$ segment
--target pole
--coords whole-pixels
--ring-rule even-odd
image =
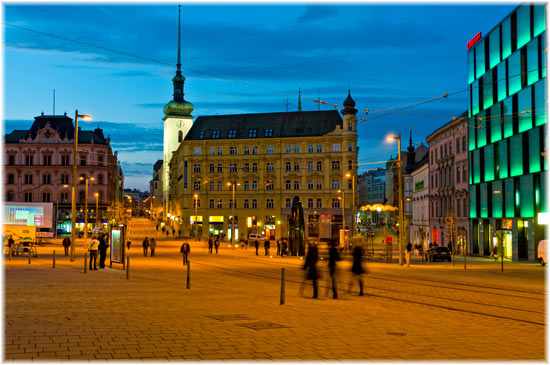
[[[398,228],[399,236],[398,244],[399,256],[399,265],[403,265],[403,222],[403,194],[402,179],[401,144],[401,135],[399,132],[398,137],[398,184],[399,190],[398,194],[399,196],[398,200],[399,204],[399,230]]]
[[[504,255],[504,251],[503,247],[504,239],[503,231],[500,231],[501,233],[499,241],[500,241],[501,260],[501,272],[503,272],[503,265]]]
[[[76,190],[77,168],[77,162],[78,140],[78,110],[75,110],[75,121],[74,140],[73,163],[72,179],[73,181],[72,192],[71,215],[71,244],[70,261],[73,262],[75,261],[75,250],[76,228]]]
[[[463,235],[463,241],[462,245],[463,247],[464,263],[464,270],[466,270],[466,241]]]
[[[85,178],[85,221],[84,240],[84,244],[85,248],[87,246],[88,234],[88,183],[89,179],[87,178]]]
[[[55,254],[55,250],[53,250],[52,263],[54,269],[55,267],[56,262],[55,259],[56,259]]]
[[[126,279],[129,279],[130,275],[129,274],[130,260],[130,256],[127,256],[126,259]]]
[[[352,237],[355,236],[355,228],[356,216],[356,212],[355,189],[355,175],[352,175],[352,199],[352,221],[351,225],[352,231]]]
[[[99,212],[98,207],[99,193],[96,193],[96,227],[99,227]]]
[[[345,192],[342,188],[342,213],[343,231],[343,237],[345,250],[347,253],[348,248],[345,232]]]
[[[57,230],[58,212],[58,202],[59,196],[58,198],[59,191],[57,191],[56,209],[56,215],[55,213],[54,223],[55,237],[57,240],[58,236]]]
[[[190,262],[191,261],[187,260],[187,271],[186,284],[186,288],[189,289],[190,289]]]
[[[285,268],[282,268],[281,277],[281,284],[280,301],[280,305],[286,304],[285,303]]]
[[[84,273],[87,273],[87,252],[85,252],[84,255]]]
[[[235,225],[235,182],[232,182],[232,228],[231,241],[231,245],[234,251],[234,245]]]
[[[29,245],[28,252],[28,264],[31,264],[31,248]]]
[[[198,224],[197,220],[198,208],[198,196],[196,193],[195,198],[195,218],[194,222],[195,228],[195,235],[197,242],[198,240]]]

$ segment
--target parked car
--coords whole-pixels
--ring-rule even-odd
[[[547,251],[547,240],[541,240],[538,245],[537,254],[537,258],[538,260],[541,264],[543,266],[548,262]]]
[[[442,261],[446,260],[450,262],[451,262],[451,254],[450,250],[446,247],[435,247],[435,248],[431,250],[430,249],[428,254],[430,255],[430,261],[434,262],[437,261]]]
[[[250,241],[262,241],[262,242],[266,240],[266,237],[260,234],[258,234],[250,233],[248,239]]]

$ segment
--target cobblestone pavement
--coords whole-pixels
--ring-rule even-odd
[[[545,360],[545,269],[533,263],[505,263],[504,272],[500,272],[500,264],[484,258],[469,258],[466,271],[460,264],[440,263],[427,264],[416,258],[409,268],[395,264],[367,263],[366,296],[358,298],[356,282],[348,294],[350,262],[347,258],[339,263],[339,298],[333,301],[328,294],[327,274],[320,282],[320,299],[311,299],[311,283],[303,287],[304,296],[298,295],[303,283],[300,258],[265,256],[261,247],[257,257],[253,248],[233,250],[223,243],[218,255],[208,253],[205,242],[191,242],[191,288],[186,290],[186,270],[179,254],[181,240],[169,239],[158,240],[156,257],[144,257],[140,246],[143,236],[156,233],[148,220],[134,220],[131,226],[130,280],[118,263],[106,269],[84,273],[82,242],[77,245],[77,260],[73,264],[65,257],[59,244],[38,248],[38,258],[14,257],[11,261],[4,260],[5,297],[4,340],[4,360],[166,360],[337,360]],[[285,268],[286,303],[280,306],[281,268]],[[52,249],[56,250],[56,269],[52,268]],[[321,261],[319,267],[324,268],[327,262]]]

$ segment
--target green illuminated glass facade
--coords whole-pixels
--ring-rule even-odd
[[[505,218],[522,219],[535,218],[539,212],[546,211],[547,192],[546,183],[548,160],[540,154],[546,149],[546,60],[546,28],[544,3],[526,3],[519,6],[478,42],[468,50],[467,62],[470,105],[468,132],[469,141],[470,195],[470,217],[478,224],[482,218]]]

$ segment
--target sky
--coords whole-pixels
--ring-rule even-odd
[[[480,31],[484,36],[520,3],[509,3],[484,5],[419,3],[380,5],[372,3],[336,4],[182,4],[182,70],[185,77],[185,99],[194,105],[193,116],[294,111],[297,107],[298,89],[302,88],[302,110],[341,109],[349,88],[358,112],[359,173],[384,164],[375,164],[397,153],[397,145],[386,142],[384,137],[391,133],[402,133],[405,150],[411,125],[414,144],[422,143],[427,135],[467,109],[466,44]],[[82,123],[82,129],[94,129],[99,125],[110,138],[113,150],[118,152],[125,177],[125,187],[148,191],[154,162],[162,157],[164,105],[172,99],[177,49],[178,3],[70,4],[45,4],[4,3],[4,133],[30,127],[36,115],[53,113],[53,89],[56,95],[55,112],[73,117],[75,109],[93,116],[93,121]],[[446,93],[453,95],[399,113],[387,114],[388,108],[441,96]],[[313,99],[322,99],[327,105],[316,103]]]

